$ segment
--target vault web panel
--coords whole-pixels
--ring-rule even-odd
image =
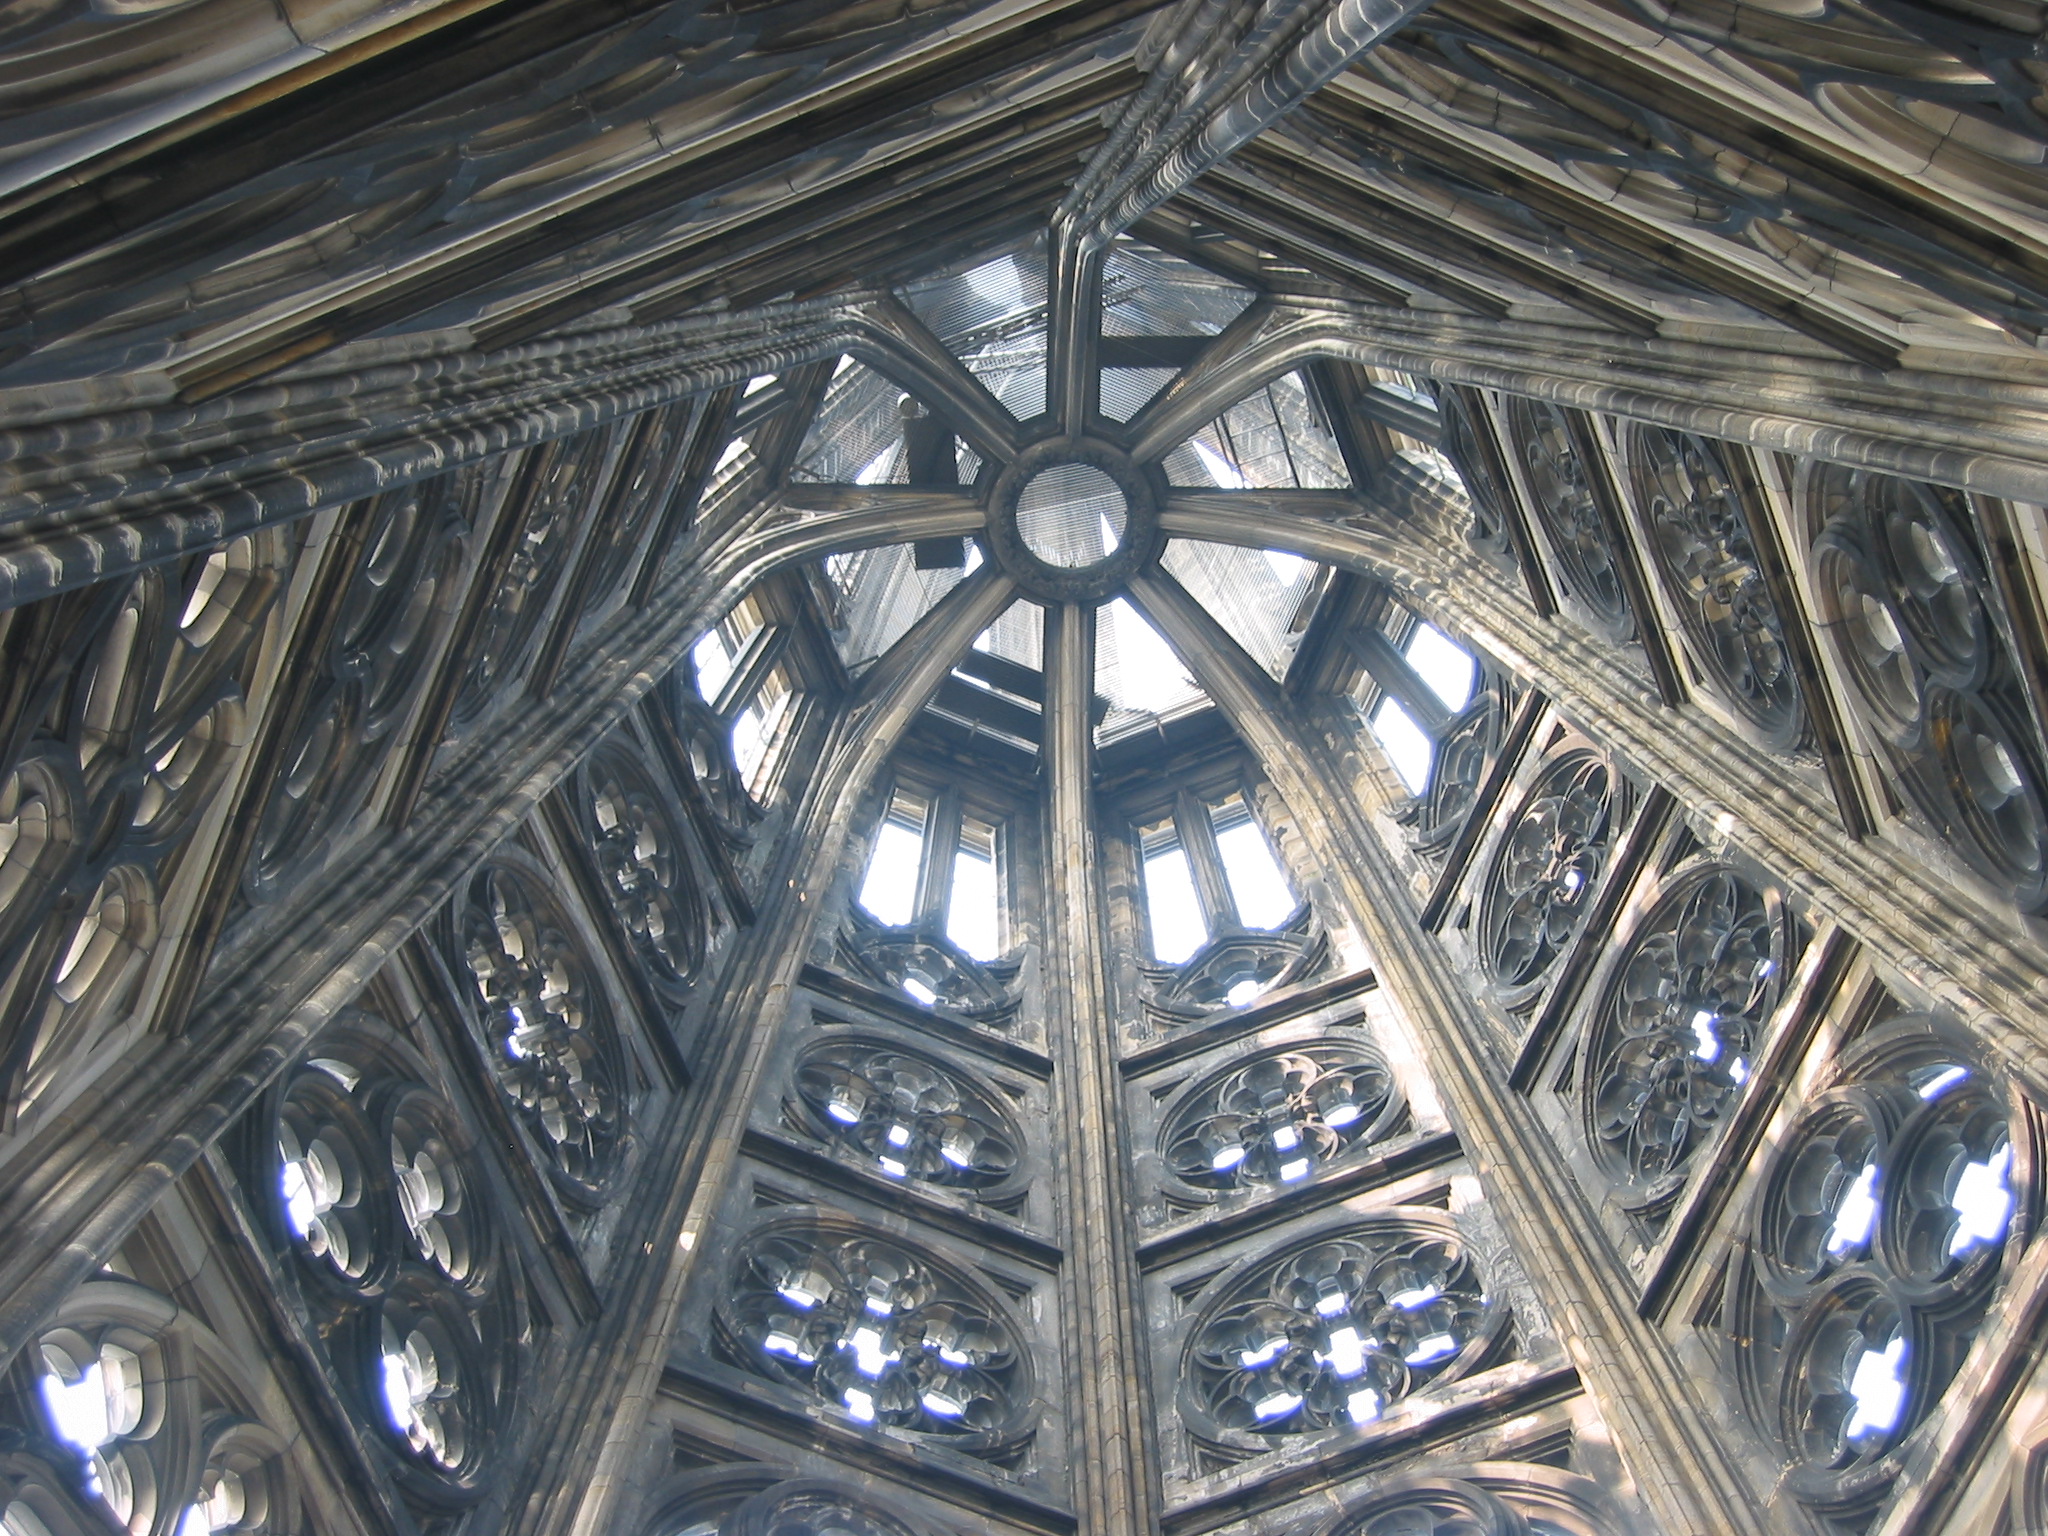
[[[1045,411],[1047,339],[1047,269],[1042,235],[1017,248],[950,275],[923,280],[902,290],[903,301],[941,341],[1019,420],[1027,420]]]
[[[1233,639],[1276,679],[1282,677],[1305,628],[1309,596],[1317,589],[1323,567],[1293,555],[1177,538],[1168,543],[1161,564],[1212,615]]]

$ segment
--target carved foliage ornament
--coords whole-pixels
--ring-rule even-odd
[[[490,1467],[514,1381],[518,1299],[473,1143],[455,1109],[427,1083],[425,1069],[378,1020],[352,1009],[319,1040],[273,1095],[269,1134],[252,1148],[251,1189],[282,1252],[289,1256],[294,1285],[347,1404],[373,1441],[395,1455],[404,1486],[436,1503],[463,1503],[478,1495]]]
[[[576,774],[577,807],[587,845],[596,863],[604,896],[650,981],[671,1002],[680,1000],[707,954],[711,919],[688,856],[684,832],[659,774],[626,730],[620,730],[591,753]]]
[[[1968,532],[1969,512],[1958,492],[1862,471],[1816,466],[1810,492],[1823,525],[1811,552],[1821,623],[1892,779],[1919,813],[1977,870],[2029,911],[2048,907],[2048,783],[2008,646],[1985,606],[1985,570]]]
[[[1740,1096],[1795,953],[1795,934],[1776,892],[1758,889],[1728,867],[1707,862],[1675,877],[1628,938],[1595,1011],[1581,1067],[1581,1112],[1587,1142],[1602,1168],[1616,1183],[1655,1196],[1671,1189],[1698,1147],[1715,1132]]]
[[[1728,447],[1693,434],[1637,425],[1630,427],[1628,453],[1637,506],[1646,526],[1653,561],[1696,661],[1707,674],[1717,695],[1757,731],[1763,745],[1775,752],[1790,753],[1806,743],[1805,712],[1786,649],[1782,619],[1768,591],[1752,529],[1753,521],[1769,516],[1735,475]]]
[[[1481,898],[1478,925],[1481,963],[1508,1007],[1530,1003],[1583,926],[1614,840],[1625,789],[1603,758],[1584,747],[1567,750],[1547,762],[1516,810],[1492,857]]]
[[[539,870],[503,854],[481,865],[450,908],[459,965],[468,977],[491,1071],[537,1143],[562,1193],[585,1206],[601,1202],[624,1159],[628,1134],[627,1067],[600,975],[567,913],[549,891]]]
[[[1022,1140],[1011,1115],[999,1106],[993,1094],[970,1082],[962,1070],[884,1042],[840,1038],[810,1046],[797,1061],[794,1080],[806,1128],[862,1166],[892,1178],[993,1195],[1011,1183],[1020,1165]]]
[[[264,1532],[282,1536],[299,1528],[298,1495],[286,1461],[287,1438],[254,1411],[268,1383],[249,1381],[248,1365],[188,1311],[146,1285],[104,1273],[74,1290],[32,1346],[18,1354],[0,1391],[0,1517],[11,1536],[98,1536],[121,1530],[155,1536]]]
[[[2034,1148],[2013,1136],[1999,1091],[1957,1038],[1921,1015],[1883,1024],[1849,1050],[1835,1086],[1809,1100],[1770,1158],[1753,1199],[1747,1242],[1725,1295],[1726,1356],[1751,1419],[1791,1459],[1787,1484],[1805,1500],[1830,1508],[1868,1507],[1896,1471],[1894,1452],[1948,1388],[1990,1303],[2020,1209],[2031,1211],[2036,1199]]]
[[[1546,536],[1564,589],[1579,603],[1598,634],[1619,644],[1635,637],[1635,623],[1608,522],[1597,503],[1590,476],[1598,470],[1586,464],[1579,451],[1565,409],[1546,401],[1517,396],[1509,398],[1506,423],[1511,449],[1523,469],[1536,517]]]
[[[1227,1282],[1196,1324],[1182,1360],[1182,1412],[1198,1436],[1266,1448],[1264,1438],[1372,1422],[1402,1398],[1473,1368],[1505,1323],[1505,1311],[1492,1303],[1455,1227],[1433,1211],[1376,1220],[1292,1246]]]
[[[1364,1041],[1309,1044],[1261,1053],[1197,1084],[1172,1108],[1160,1132],[1159,1150],[1169,1172],[1180,1181],[1204,1190],[1225,1191],[1291,1184],[1308,1178],[1320,1166],[1372,1145],[1397,1125],[1405,1106],[1384,1059]]]
[[[0,613],[0,1125],[114,1026],[160,936],[159,904],[199,823],[246,745],[247,692],[254,680],[258,637],[284,579],[291,552],[286,534],[273,531],[230,541],[213,552]]]
[[[1017,1452],[1028,1429],[1033,1389],[1029,1357],[1006,1307],[963,1271],[911,1245],[834,1219],[803,1216],[772,1221],[738,1245],[717,1314],[722,1347],[743,1368],[807,1392],[861,1425],[879,1425],[927,1437],[969,1454],[1001,1460]]]

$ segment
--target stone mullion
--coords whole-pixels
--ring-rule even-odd
[[[1420,1040],[1428,1070],[1540,1296],[1651,1510],[1672,1536],[1761,1536],[1767,1528],[1740,1471],[1692,1394],[1670,1344],[1635,1308],[1635,1286],[1531,1108],[1494,1069],[1492,1036],[1440,945],[1423,930],[1403,873],[1372,828],[1340,766],[1316,746],[1263,672],[1170,577],[1151,575],[1134,579],[1131,593],[1260,759],[1323,868],[1337,884],[1366,941],[1376,972]]]
[[[1067,604],[1048,610],[1045,639],[1048,890],[1048,1034],[1055,1052],[1054,1092],[1066,1156],[1061,1165],[1066,1261],[1061,1274],[1065,1355],[1078,1410],[1071,1420],[1082,1536],[1138,1536],[1156,1529],[1154,1474],[1148,1462],[1144,1343],[1136,1299],[1136,1260],[1115,1056],[1115,1028],[1104,941],[1107,930],[1094,824],[1092,703],[1096,614],[1086,606]]]

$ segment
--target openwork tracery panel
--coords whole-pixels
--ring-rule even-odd
[[[1715,861],[1702,861],[1683,868],[1668,880],[1627,938],[1594,1010],[1580,1064],[1579,1103],[1585,1139],[1603,1173],[1647,1207],[1675,1191],[1697,1150],[1716,1132],[1743,1092],[1798,948],[1797,930],[1778,893]]]
[[[1925,1016],[1908,1016],[1877,1027],[1846,1051],[1828,1088],[1806,1100],[1761,1173],[1723,1305],[1724,1354],[1751,1421],[1788,1459],[1787,1485],[1800,1498],[1832,1512],[1869,1509],[1897,1475],[1901,1448],[1949,1387],[1993,1298],[2019,1214],[2038,1205],[2037,1149],[1998,1085],[1976,1061],[1965,1038]]]
[[[115,1028],[165,925],[159,908],[194,833],[245,747],[260,633],[286,578],[291,551],[289,536],[275,531],[234,540],[209,553],[0,614],[0,1093],[7,1118]]]
[[[0,1392],[0,1510],[8,1531],[30,1536],[92,1536],[119,1530],[165,1536],[234,1531],[280,1533],[298,1530],[303,1516],[288,1460],[288,1435],[263,1419],[259,1406],[268,1383],[251,1380],[250,1367],[191,1313],[152,1287],[107,1273],[75,1289],[10,1367]]]
[[[1168,1172],[1181,1183],[1208,1194],[1288,1185],[1304,1180],[1324,1166],[1370,1148],[1397,1129],[1405,1117],[1405,1103],[1382,1056],[1364,1041],[1313,1042],[1258,1053],[1196,1083],[1170,1109],[1159,1134],[1159,1152]]]
[[[1023,1138],[1014,1116],[1000,1105],[996,1092],[975,1082],[964,1069],[885,1041],[862,1038],[833,1038],[810,1046],[796,1060],[794,1118],[812,1135],[855,1163],[889,1177],[973,1193],[978,1200],[1001,1202],[1021,1192]]]
[[[1757,732],[1763,746],[1785,754],[1804,746],[1808,736],[1805,709],[1787,648],[1782,616],[1771,594],[1758,551],[1756,527],[1770,514],[1755,499],[1751,482],[1739,478],[1731,456],[1742,451],[1693,434],[1637,424],[1629,429],[1627,454],[1637,510],[1644,523],[1651,558],[1693,657],[1720,698]]]
[[[427,675],[426,663],[441,611],[452,602],[466,552],[473,498],[481,476],[470,471],[402,487],[351,509],[335,542],[351,566],[316,669],[302,696],[291,701],[297,719],[262,816],[242,888],[251,900],[264,903],[284,895],[303,874],[321,867],[362,811],[395,744],[394,729],[403,723]]]
[[[517,472],[517,485],[500,514],[501,525],[493,531],[494,546],[508,545],[493,572],[496,588],[484,596],[474,627],[464,639],[464,670],[451,715],[451,726],[464,731],[496,703],[504,686],[522,676],[540,641],[543,626],[609,462],[616,424],[545,443],[529,451]]]
[[[1598,503],[1591,477],[1601,471],[1585,461],[1565,409],[1546,401],[1517,396],[1509,398],[1506,423],[1510,447],[1522,469],[1536,519],[1543,530],[1564,589],[1575,598],[1598,633],[1617,643],[1633,639],[1636,624],[1619,561],[1626,557],[1615,546],[1610,526]]]
[[[1820,622],[1849,685],[1856,711],[1901,796],[1978,871],[2028,911],[2048,907],[2048,780],[2011,651],[1988,600],[1987,574],[1972,535],[1970,510],[1961,492],[1838,466],[1814,465],[1806,486],[1811,516],[1818,529],[1811,555]]]
[[[541,869],[508,849],[482,864],[453,902],[448,917],[453,962],[469,982],[471,1011],[483,1034],[486,1060],[500,1088],[534,1139],[558,1188],[569,1200],[588,1207],[603,1202],[624,1162],[630,1140],[629,1073],[625,1053],[601,979],[602,972]]]
[[[1480,961],[1502,1004],[1512,1010],[1531,1006],[1583,927],[1629,805],[1629,788],[1601,754],[1580,745],[1551,756],[1513,812],[1486,871],[1479,903],[1477,933]]]
[[[1180,1362],[1181,1414],[1198,1439],[1258,1451],[1271,1448],[1271,1438],[1374,1422],[1409,1395],[1474,1370],[1507,1323],[1506,1309],[1493,1302],[1456,1226],[1435,1211],[1417,1210],[1377,1218],[1289,1245],[1276,1254],[1252,1260],[1223,1281],[1194,1326]]]
[[[620,730],[595,749],[576,773],[574,795],[584,839],[596,865],[604,898],[647,977],[667,1002],[680,1002],[705,959],[711,938],[711,913],[693,867],[682,823],[659,771],[628,731]]]
[[[1513,514],[1508,497],[1512,494],[1499,475],[1486,434],[1491,432],[1465,388],[1437,383],[1435,393],[1444,453],[1454,466],[1466,492],[1471,519],[1465,535],[1472,546],[1499,563],[1512,565],[1515,556],[1509,521]]]
[[[246,1190],[286,1265],[292,1293],[340,1394],[374,1453],[408,1491],[435,1505],[454,1506],[476,1499],[496,1464],[520,1370],[523,1309],[520,1284],[483,1162],[460,1114],[434,1086],[426,1065],[378,1018],[352,1009],[316,1041],[310,1053],[275,1089],[246,1149]]]
[[[1034,1419],[1032,1359],[1010,1310],[983,1282],[911,1241],[867,1230],[845,1217],[807,1213],[772,1220],[748,1236],[734,1253],[714,1319],[720,1347],[736,1364],[828,1403],[856,1424],[888,1426],[981,1457],[1005,1462],[1022,1452]]]
[[[1440,859],[1477,808],[1481,791],[1505,741],[1516,688],[1506,671],[1482,658],[1478,683],[1471,700],[1445,724],[1437,737],[1429,785],[1412,809],[1412,841],[1420,853]]]

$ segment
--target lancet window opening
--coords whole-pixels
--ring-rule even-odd
[[[855,898],[870,916],[887,927],[915,929],[944,937],[972,959],[984,962],[997,959],[1008,946],[1009,916],[1003,865],[1003,823],[1000,815],[977,805],[970,806],[955,786],[935,787],[900,777],[891,791],[872,838],[868,858]]]

